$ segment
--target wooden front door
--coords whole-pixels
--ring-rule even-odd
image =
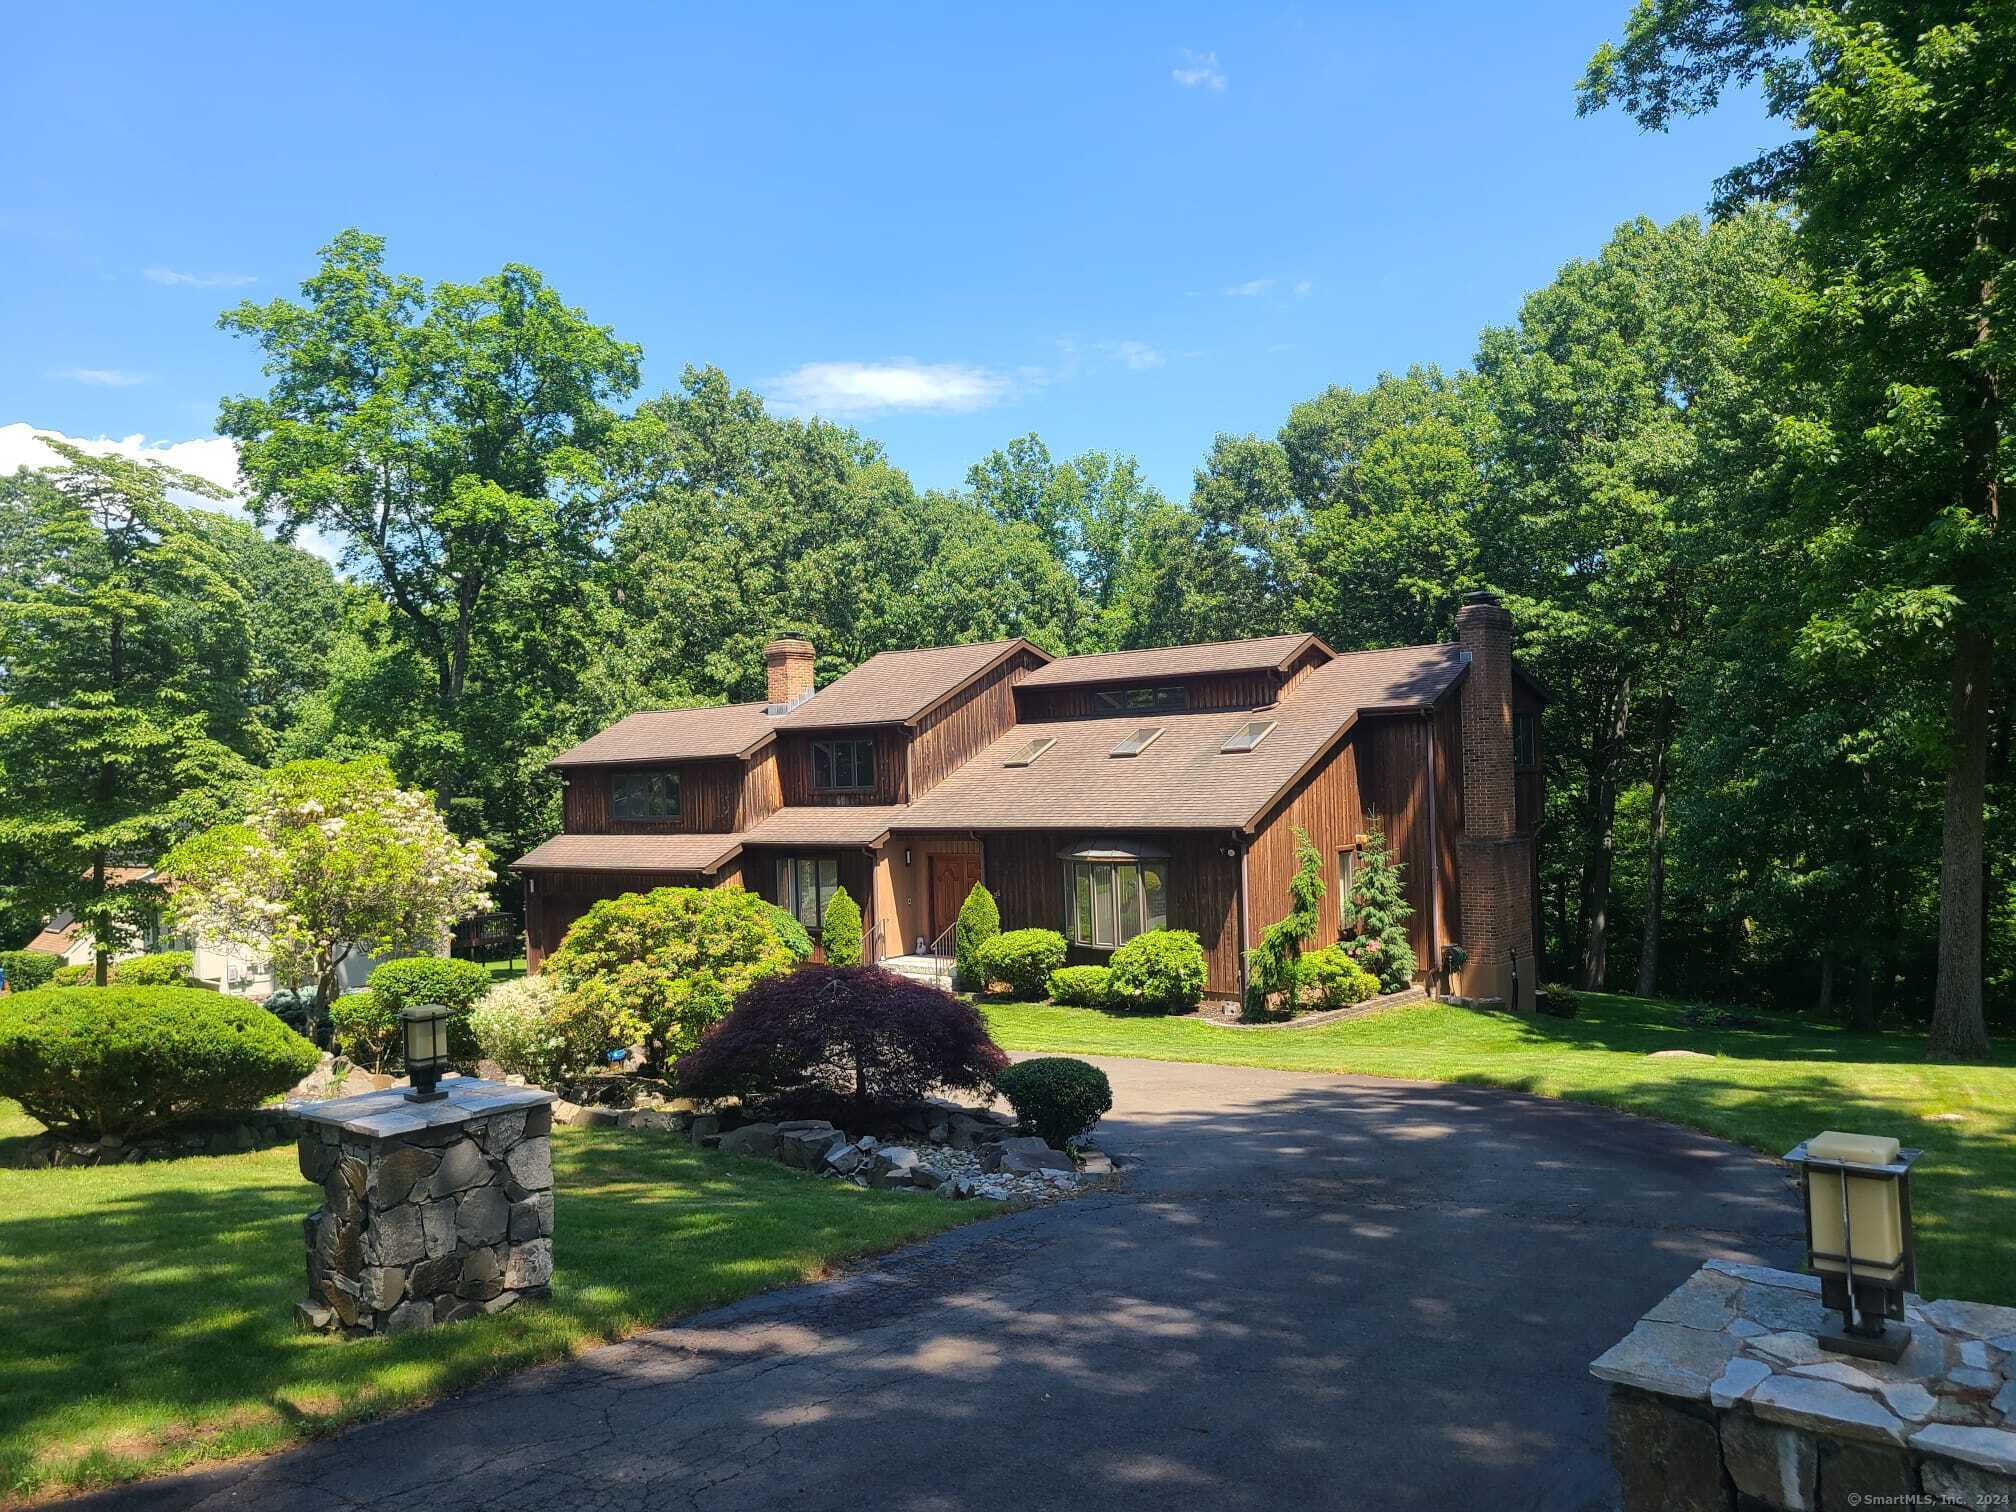
[[[936,942],[940,934],[952,927],[960,909],[972,888],[981,881],[980,857],[969,855],[933,855],[927,857],[929,877],[929,930],[927,946]]]

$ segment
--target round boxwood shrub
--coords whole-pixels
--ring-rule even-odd
[[[1109,999],[1113,1005],[1160,1012],[1189,1012],[1202,1002],[1206,981],[1206,959],[1196,933],[1182,930],[1158,930],[1142,933],[1115,950],[1110,960]]]
[[[60,965],[49,978],[49,985],[59,987],[73,987],[95,985],[96,975],[95,961]],[[108,962],[108,983],[112,975],[112,968]]]
[[[1363,1002],[1378,994],[1380,985],[1378,978],[1362,967],[1338,944],[1302,954],[1297,965],[1298,1006],[1305,1009],[1330,1010]]]
[[[465,1068],[473,1065],[479,1054],[475,1037],[467,1021],[468,1012],[493,983],[488,966],[470,960],[442,957],[415,957],[385,961],[371,971],[366,984],[378,1002],[372,1012],[390,1024],[393,1054],[398,1052],[399,1016],[406,1007],[431,1004],[452,1008],[457,1015],[449,1024],[449,1050],[452,1061]]]
[[[402,1040],[399,1016],[377,992],[368,988],[344,994],[329,1005],[328,1020],[332,1047],[354,1064],[375,1072],[384,1071],[399,1062],[402,1054]]]
[[[699,1098],[815,1093],[848,1095],[861,1105],[912,1102],[936,1087],[975,1089],[988,1085],[1008,1063],[973,1004],[934,987],[870,967],[810,966],[759,981],[742,992],[730,1012],[677,1061],[675,1073],[680,1092]]]
[[[1557,1018],[1572,1019],[1579,1013],[1580,1002],[1579,995],[1574,989],[1559,983],[1544,984],[1538,991],[1536,1005],[1540,1012]]]
[[[838,966],[862,965],[863,945],[863,921],[859,907],[843,887],[835,890],[825,908],[821,939],[826,963]]]
[[[1061,1150],[1069,1140],[1086,1135],[1112,1106],[1111,1084],[1103,1071],[1083,1060],[1050,1056],[1013,1064],[995,1077],[995,1085],[1012,1106],[1020,1122],[1048,1144]]]
[[[189,951],[171,951],[147,954],[114,963],[110,969],[111,980],[121,986],[184,986],[199,985],[192,979],[193,953]]]
[[[1065,963],[1067,946],[1060,932],[1044,929],[1021,929],[996,934],[983,943],[977,953],[978,980],[975,988],[990,988],[995,982],[1005,983],[1014,997],[1025,999],[1042,999],[1047,993],[1050,974]]]
[[[243,999],[191,988],[114,986],[103,990],[50,988],[0,998],[0,1090],[54,1132],[92,1136],[141,1134],[187,1116],[250,1109],[302,1080],[319,1062],[316,1049],[263,1008]]]
[[[976,883],[961,907],[955,923],[955,986],[965,991],[984,991],[987,986],[979,956],[980,949],[999,932],[999,911],[993,896],[983,885]]]
[[[0,971],[4,973],[10,992],[26,992],[48,984],[62,962],[61,957],[48,952],[29,950],[0,951]]]
[[[1048,979],[1048,989],[1051,1000],[1060,1005],[1096,1008],[1108,1006],[1110,992],[1109,983],[1110,971],[1106,966],[1084,965],[1059,968],[1051,972]]]

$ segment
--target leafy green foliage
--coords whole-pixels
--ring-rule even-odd
[[[460,1066],[472,1066],[477,1054],[476,1041],[467,1019],[470,1012],[492,983],[488,967],[470,960],[431,956],[386,960],[373,969],[366,982],[375,1003],[367,1018],[373,1033],[381,1033],[387,1021],[395,1041],[400,1037],[399,1017],[407,1008],[431,1004],[451,1008],[457,1016],[449,1025],[450,1057]]]
[[[100,1135],[137,1135],[184,1117],[254,1107],[305,1077],[318,1061],[314,1047],[255,1004],[212,992],[175,987],[50,988],[0,998],[0,1095],[11,1097],[52,1130]]]
[[[1558,983],[1549,983],[1541,986],[1537,993],[1536,1006],[1539,1012],[1556,1018],[1571,1019],[1578,1015],[1580,1008],[1580,997],[1574,989]]]
[[[1065,1057],[1042,1057],[1011,1065],[995,1076],[995,1086],[1010,1103],[1019,1121],[1053,1148],[1063,1149],[1068,1141],[1086,1136],[1113,1104],[1110,1081],[1102,1070],[1084,1061]]]
[[[1111,957],[1108,984],[1111,1006],[1163,1013],[1188,1012],[1202,1002],[1206,981],[1206,959],[1197,935],[1191,931],[1167,929],[1143,932],[1117,948]]]
[[[995,934],[983,942],[977,953],[977,983],[988,988],[997,982],[1006,984],[1011,994],[1021,998],[1040,998],[1045,995],[1051,973],[1064,964],[1068,948],[1061,932],[1043,929],[1021,929]]]
[[[328,1006],[330,1042],[336,1052],[355,1064],[373,1072],[386,1071],[399,1063],[403,1054],[402,1029],[398,1010],[390,1006],[390,1000],[367,988],[342,994]]]
[[[62,964],[61,957],[43,951],[18,950],[0,952],[0,973],[5,976],[10,992],[24,992],[48,984],[51,978]]]
[[[586,1009],[549,972],[515,979],[492,987],[471,1011],[470,1022],[482,1055],[497,1062],[508,1073],[524,1076],[535,1085],[551,1086],[602,1067],[610,1050],[617,1048],[611,1024]]]
[[[193,953],[189,951],[171,951],[147,954],[120,961],[112,968],[112,981],[123,987],[200,985],[192,981]]]
[[[1351,896],[1343,900],[1346,936],[1340,943],[1347,956],[1377,978],[1382,992],[1397,992],[1410,985],[1417,967],[1404,922],[1415,912],[1405,897],[1404,864],[1392,859],[1383,828],[1376,815],[1368,815],[1368,830],[1359,849]]]
[[[813,951],[813,943],[809,933],[793,914],[787,910],[759,899],[783,943],[795,962],[802,962],[810,958]]]
[[[824,915],[821,940],[827,964],[838,966],[857,966],[862,963],[863,945],[863,922],[859,907],[843,887],[836,890],[828,902]]]
[[[979,957],[982,946],[999,932],[1000,916],[993,896],[981,883],[975,883],[961,907],[955,923],[955,974],[957,985],[965,991],[982,991],[987,986]]]
[[[1062,1005],[1095,1008],[1106,1007],[1110,999],[1110,967],[1095,965],[1062,967],[1050,973],[1047,984],[1049,999]]]
[[[1323,858],[1300,827],[1294,830],[1296,869],[1289,881],[1289,909],[1281,918],[1263,929],[1259,945],[1248,952],[1248,1008],[1262,1011],[1275,999],[1284,998],[1292,1009],[1299,978],[1298,965],[1303,943],[1315,935],[1320,923],[1320,904],[1326,889]]]
[[[1298,1007],[1317,1010],[1333,1010],[1363,1002],[1378,994],[1382,987],[1378,978],[1354,961],[1343,945],[1334,944],[1302,955],[1297,962],[1297,989],[1295,1000]]]
[[[587,1011],[610,1023],[622,1043],[645,1042],[654,1063],[662,1065],[697,1042],[701,1034],[724,1016],[736,997],[754,983],[791,969],[797,962],[768,909],[754,896],[741,890],[670,887],[597,901],[573,926],[545,966]]]

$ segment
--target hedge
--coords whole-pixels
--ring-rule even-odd
[[[1206,983],[1206,960],[1196,933],[1180,930],[1156,930],[1138,935],[1115,950],[1110,961],[1109,991],[1112,1004],[1162,1012],[1188,1012],[1201,1003]]]
[[[61,957],[48,952],[29,950],[0,951],[0,972],[3,972],[11,992],[25,992],[46,985],[62,963]]]
[[[1110,998],[1109,967],[1094,965],[1060,967],[1050,973],[1047,986],[1051,1000],[1059,1005],[1095,1008],[1106,1007]]]
[[[378,1000],[376,1011],[388,1017],[396,1031],[400,1014],[406,1007],[432,1003],[454,1009],[456,1016],[449,1024],[449,1058],[459,1066],[472,1067],[480,1052],[467,1015],[493,982],[487,966],[470,960],[442,957],[411,957],[384,962],[372,970],[366,984]]]
[[[1065,963],[1067,944],[1058,931],[1042,929],[1022,929],[996,934],[982,944],[977,953],[978,978],[974,986],[982,990],[997,982],[1005,983],[1016,998],[1039,999],[1047,994],[1050,974]]]

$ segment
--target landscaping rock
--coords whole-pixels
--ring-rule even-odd
[[[503,1190],[495,1185],[471,1191],[458,1200],[456,1207],[456,1227],[458,1246],[463,1247],[497,1245],[507,1237],[510,1213],[510,1202]]]
[[[913,1185],[910,1174],[919,1164],[919,1157],[911,1148],[899,1145],[882,1147],[875,1153],[869,1173],[870,1184],[879,1189]]]
[[[721,1136],[719,1147],[723,1153],[764,1158],[776,1156],[778,1144],[776,1125],[768,1123],[753,1123],[725,1133]]]
[[[721,1121],[719,1117],[714,1115],[696,1115],[686,1130],[690,1143],[697,1147],[707,1146],[711,1142],[718,1142]]]
[[[1929,1458],[1923,1463],[1922,1488],[1926,1496],[1938,1503],[1967,1508],[2007,1508],[2016,1502],[2016,1479],[1966,1464]]]
[[[841,1176],[851,1176],[868,1164],[871,1156],[843,1140],[837,1142],[825,1152],[822,1158],[826,1169],[832,1173]]]
[[[1089,1150],[1081,1152],[1079,1169],[1087,1176],[1106,1176],[1115,1174],[1117,1169],[1111,1157],[1097,1150]]]
[[[776,1146],[778,1158],[792,1168],[811,1171],[819,1169],[828,1151],[836,1144],[845,1147],[844,1136],[830,1124],[795,1127],[779,1126]]]

